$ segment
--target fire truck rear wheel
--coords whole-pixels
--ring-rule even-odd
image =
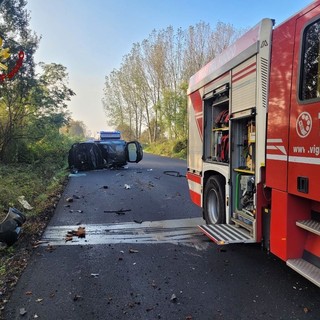
[[[219,224],[224,223],[225,219],[225,205],[224,201],[225,197],[225,188],[223,180],[220,176],[213,176],[208,179],[205,187],[204,196],[204,217],[207,224]]]

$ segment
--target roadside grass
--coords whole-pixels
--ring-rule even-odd
[[[22,272],[26,266],[35,246],[40,239],[45,228],[53,215],[55,207],[61,196],[68,177],[67,163],[58,163],[48,160],[40,164],[29,165],[25,164],[13,165],[0,165],[0,222],[5,218],[9,207],[15,207],[26,215],[27,221],[23,224],[21,238],[12,246],[8,247],[4,244],[0,243],[0,318],[5,305],[9,298],[12,291]],[[18,200],[19,196],[24,196],[24,198],[33,209],[27,210]]]
[[[19,197],[23,196],[26,201],[34,208],[26,213],[29,215],[35,215],[41,213],[45,207],[46,208],[48,199],[60,186],[65,179],[68,173],[66,169],[67,165],[65,163],[64,168],[51,164],[47,164],[47,168],[44,164],[40,165],[18,165],[0,165],[0,177],[1,181],[0,190],[0,218],[4,217],[9,207],[14,207],[25,213],[27,211],[19,201]]]
[[[187,140],[165,140],[163,141],[151,144],[146,144],[143,146],[143,150],[148,153],[156,154],[157,155],[166,156],[174,158],[183,159],[185,160],[187,157]]]

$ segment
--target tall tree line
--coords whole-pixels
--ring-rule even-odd
[[[187,90],[189,78],[202,67],[236,40],[245,30],[236,30],[233,26],[219,21],[213,30],[208,23],[200,22],[194,26],[190,26],[187,30],[174,30],[172,26],[159,31],[155,30],[143,42],[133,44],[131,51],[123,59],[119,69],[114,69],[105,79],[103,105],[109,124],[120,130],[126,139],[142,139],[151,143],[164,139],[184,140],[187,136]]]
[[[66,68],[59,64],[40,64],[40,70],[36,75],[36,66],[34,60],[34,54],[38,47],[40,39],[29,27],[30,16],[26,9],[27,0],[0,0],[0,36],[3,40],[2,48],[9,48],[11,56],[4,61],[9,71],[14,67],[17,57],[17,53],[22,49],[25,57],[21,67],[14,77],[0,82],[0,162],[19,162],[24,161],[31,162],[47,156],[50,151],[53,157],[59,155],[59,149],[61,149],[61,155],[66,152],[61,147],[63,138],[58,130],[70,121],[70,115],[67,109],[67,102],[75,94],[68,86],[68,76]],[[1,69],[1,74],[5,74],[6,70]]]

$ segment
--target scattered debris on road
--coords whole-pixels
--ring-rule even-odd
[[[127,212],[129,212],[132,210],[130,209],[121,209],[119,210],[104,210],[104,213],[115,213],[119,215],[124,215],[126,211]]]
[[[91,277],[96,278],[98,278],[99,277],[99,273],[91,273]]]
[[[164,174],[175,177],[187,177],[184,175],[180,174],[180,172],[176,171],[163,171]]]
[[[171,302],[177,302],[177,296],[174,294],[173,293],[170,299]]]
[[[27,312],[25,308],[20,308],[19,312],[21,316],[24,316]]]
[[[82,298],[80,295],[75,294],[73,298],[73,301],[77,301]]]
[[[74,230],[68,231],[66,236],[65,239],[66,243],[67,241],[71,241],[73,240],[73,236],[77,236],[79,238],[85,238],[86,234],[85,229],[85,227],[79,227],[78,230]]]

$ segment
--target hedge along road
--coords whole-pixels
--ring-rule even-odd
[[[18,283],[3,313],[5,319],[140,319],[200,319],[320,319],[320,298],[319,289],[291,270],[281,261],[261,250],[259,245],[232,245],[220,247],[209,241],[198,231],[197,224],[202,223],[201,210],[190,202],[186,178],[186,162],[147,154],[141,162],[120,170],[102,170],[83,172],[72,175],[52,219],[43,236],[43,243],[36,248],[29,264]]]

